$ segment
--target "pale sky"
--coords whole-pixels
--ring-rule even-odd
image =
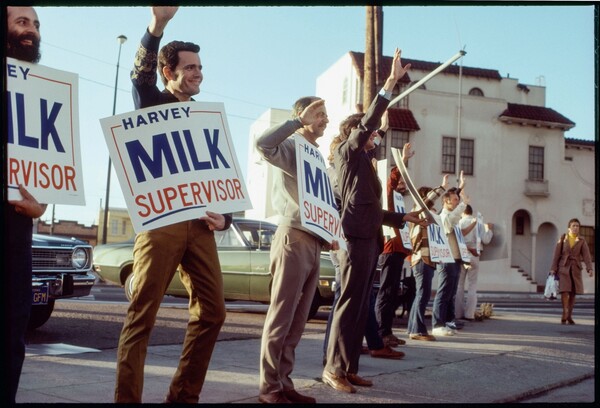
[[[316,77],[349,51],[364,52],[365,36],[365,7],[182,7],[166,29],[162,44],[175,39],[199,43],[204,79],[197,100],[223,102],[241,168],[247,173],[249,126],[269,108],[289,109],[298,97],[315,94]],[[594,6],[384,6],[383,54],[391,56],[395,47],[402,48],[402,57],[442,63],[464,48],[467,53],[463,60],[463,66],[498,70],[503,77],[509,76],[524,84],[546,86],[546,105],[575,122],[576,126],[565,134],[570,138],[593,140],[597,127],[594,97]],[[43,65],[79,74],[80,128],[86,199],[86,206],[55,205],[55,220],[76,220],[86,225],[96,222],[105,196],[108,152],[98,119],[112,115],[116,65],[119,47],[116,37],[124,34],[128,39],[121,52],[116,110],[117,114],[133,111],[129,73],[139,41],[150,20],[149,7],[35,7],[41,22]],[[116,175],[112,172],[110,207],[126,207]],[[50,222],[52,210],[50,205],[42,219]]]

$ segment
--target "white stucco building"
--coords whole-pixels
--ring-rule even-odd
[[[521,84],[517,79],[502,77],[497,70],[467,67],[453,64],[389,109],[390,126],[385,142],[378,148],[377,155],[381,162],[380,176],[384,182],[393,162],[390,147],[401,148],[408,140],[416,154],[410,161],[408,168],[415,186],[438,186],[444,173],[453,173],[451,185],[457,185],[458,166],[465,171],[467,191],[474,211],[483,213],[485,221],[494,224],[495,236],[481,257],[480,290],[504,290],[534,292],[546,281],[555,242],[566,231],[568,219],[577,218],[581,221],[582,231],[593,252],[595,241],[595,142],[565,138],[565,133],[576,124],[544,104],[546,87]],[[319,140],[322,153],[328,157],[330,140],[337,134],[338,123],[348,115],[359,111],[362,98],[363,53],[348,52],[316,79],[316,95],[325,99],[330,121],[326,134]],[[267,112],[251,127],[248,176],[248,185],[254,208],[248,217],[267,219],[274,215],[270,203],[270,169],[253,148],[252,143],[266,128],[289,118],[290,111],[273,109]],[[411,62],[412,68],[397,86],[394,97],[441,64],[403,58],[403,64]],[[385,57],[381,79],[387,78],[391,65],[391,57]],[[594,292],[594,280],[584,275],[586,293]]]

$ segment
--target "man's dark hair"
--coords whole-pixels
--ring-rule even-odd
[[[321,99],[321,98],[314,96],[306,96],[298,99],[293,105],[292,118],[298,118],[304,109],[312,103],[316,101]]]
[[[186,51],[198,53],[200,49],[198,45],[190,42],[172,41],[161,48],[158,57],[158,70],[160,74],[162,82],[166,86],[168,82],[163,73],[163,69],[166,65],[173,72],[179,63],[179,51]]]
[[[442,195],[442,199],[445,200],[451,196],[452,195],[458,195],[457,190],[456,188],[450,188]]]
[[[472,215],[473,213],[473,212],[472,208],[470,204],[467,204],[465,209],[464,212],[464,213],[468,215]]]
[[[6,56],[31,63],[37,63],[41,60],[40,45],[40,39],[34,35],[29,33],[25,33],[19,36],[12,32],[7,27],[6,34]],[[27,46],[23,45],[23,40],[30,40],[32,44]],[[7,14],[10,13],[11,6],[6,9]]]
[[[341,122],[339,126],[340,138],[343,141],[347,140],[353,128],[357,128],[365,113],[356,113],[349,116]]]
[[[581,225],[580,221],[576,218],[571,218],[573,219],[570,219],[568,223],[568,227],[570,227],[570,225],[574,222],[578,223],[580,227]]]

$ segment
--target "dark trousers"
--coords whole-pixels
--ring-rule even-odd
[[[379,255],[379,265],[381,269],[380,282],[380,286],[375,305],[375,314],[378,326],[378,333],[382,338],[387,335],[392,334],[392,328],[393,320],[398,304],[398,290],[404,262],[406,254],[398,252],[383,254]]]
[[[5,353],[6,362],[4,379],[6,379],[7,387],[3,400],[10,403],[15,402],[20,377],[25,356],[25,336],[31,310],[32,294],[32,219],[16,213],[11,205],[4,203],[4,218],[3,228],[5,251],[3,256],[5,284],[4,298],[6,319],[4,328],[6,337],[7,349]]]
[[[358,370],[358,364],[369,311],[369,305],[375,268],[380,249],[377,239],[369,239],[347,238],[348,252],[340,251],[341,285],[341,291],[339,299],[333,311],[333,317],[327,353],[327,359],[326,370],[338,376],[345,377],[347,373],[357,374]]]

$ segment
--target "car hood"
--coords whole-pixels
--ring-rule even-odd
[[[72,247],[76,245],[87,245],[87,243],[83,241],[73,237],[69,237],[52,235],[37,234],[33,234],[32,239],[32,246],[44,246],[67,247]]]

